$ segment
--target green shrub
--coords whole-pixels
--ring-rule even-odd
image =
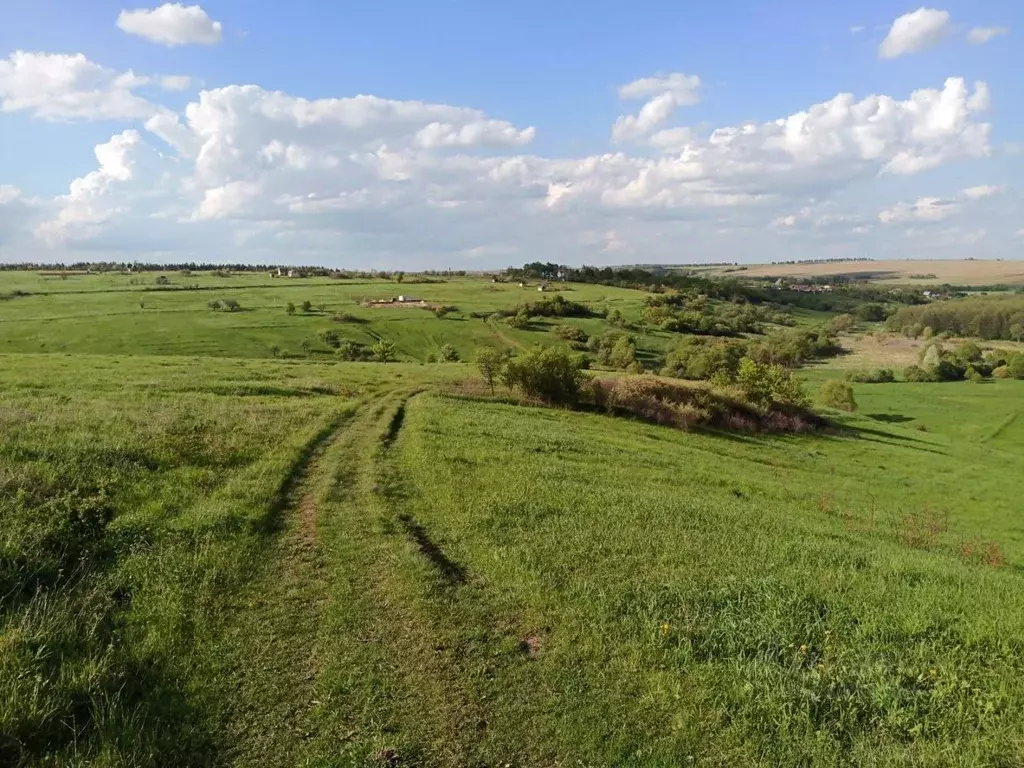
[[[885,320],[887,315],[885,307],[880,304],[874,303],[866,303],[859,305],[856,309],[856,314],[859,319],[866,322],[879,322]]]
[[[667,356],[662,375],[683,379],[704,380],[733,381],[737,374],[740,360],[745,356],[746,345],[742,342],[709,337],[687,336],[680,340]]]
[[[938,381],[937,377],[933,374],[921,367],[916,365],[910,365],[904,371],[904,380],[908,382],[913,382],[917,383],[926,382],[933,382]]]
[[[566,341],[583,344],[588,341],[588,336],[582,329],[577,326],[566,324],[556,326],[553,330],[555,336]]]
[[[296,305],[292,302],[288,302],[286,305],[286,313],[289,315],[294,315],[296,311]]]
[[[301,308],[304,313],[308,313],[312,311],[312,304],[310,300],[306,300],[301,303]]]
[[[1018,379],[1024,379],[1024,353],[1016,353],[1008,358],[1006,366],[1009,378]]]
[[[847,314],[842,314],[829,321],[828,326],[831,333],[844,333],[853,329],[857,325],[857,320],[853,315]]]
[[[542,349],[532,350],[507,362],[503,370],[502,379],[509,388],[519,388],[525,396],[538,399],[550,404],[572,406],[579,402],[583,377],[580,360],[560,346]]]
[[[340,347],[341,341],[339,334],[333,330],[324,330],[319,335],[320,339],[329,347],[336,349]]]
[[[524,308],[522,308],[513,316],[508,319],[508,324],[512,327],[518,329],[525,329],[529,327],[530,323],[530,316],[528,311]]]
[[[868,371],[856,372],[848,374],[847,378],[850,382],[871,384],[882,383],[891,383],[897,381],[894,372],[890,369],[883,369]]]
[[[445,344],[439,349],[438,358],[441,362],[457,362],[459,359],[458,351],[450,344]]]
[[[856,411],[857,407],[852,387],[848,382],[837,379],[831,379],[823,383],[820,392],[821,402],[827,407],[850,412]]]
[[[397,355],[397,348],[393,341],[385,339],[380,339],[377,343],[373,345],[372,350],[373,357],[377,362],[386,363],[395,359]]]
[[[440,305],[432,308],[432,312],[438,319],[442,319],[447,315],[459,310],[456,306],[448,305]]]
[[[746,399],[756,407],[766,411],[773,403],[784,403],[803,407],[807,406],[807,397],[800,382],[792,378],[791,374],[779,364],[771,365],[757,362],[749,358],[743,358],[739,365],[736,380]]]
[[[366,359],[366,350],[360,345],[352,341],[342,341],[336,349],[336,355],[345,361],[352,362]]]

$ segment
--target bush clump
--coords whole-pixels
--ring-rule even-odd
[[[578,326],[567,324],[563,324],[555,327],[553,330],[554,335],[563,340],[576,344],[585,344],[588,340],[588,335]]]
[[[866,371],[854,372],[847,375],[848,381],[867,384],[892,383],[896,381],[895,372],[890,369],[881,368],[876,370]]]
[[[857,406],[852,387],[848,382],[837,379],[830,379],[823,384],[820,391],[821,402],[827,407],[848,412],[856,412]]]
[[[528,351],[519,357],[507,360],[500,374],[501,381],[511,390],[517,388],[527,397],[537,399],[549,404],[567,406],[576,405],[580,399],[583,380],[582,361],[563,348],[553,347]]]
[[[348,362],[354,362],[368,359],[369,355],[368,351],[361,345],[355,342],[346,340],[341,342],[334,352],[341,360]]]

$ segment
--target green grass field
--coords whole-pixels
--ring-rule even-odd
[[[547,321],[536,322],[533,330],[519,330],[468,316],[472,313],[501,311],[542,297],[535,283],[520,289],[518,283],[493,283],[477,278],[451,278],[444,282],[424,284],[308,278],[292,279],[243,274],[226,277],[168,274],[171,285],[160,291],[154,275],[81,275],[63,279],[28,273],[0,273],[0,295],[19,290],[29,293],[0,303],[0,352],[61,352],[139,355],[202,355],[218,357],[273,357],[272,346],[285,355],[302,355],[302,340],[310,340],[313,353],[328,355],[332,351],[315,340],[320,331],[335,330],[344,339],[367,345],[382,337],[394,341],[403,360],[422,361],[448,343],[469,358],[477,347],[489,345],[517,349],[550,338]],[[596,308],[617,308],[629,317],[639,318],[644,293],[603,286],[575,285],[565,297]],[[457,307],[459,311],[440,320],[427,310],[411,307],[365,308],[361,302],[401,295]],[[669,344],[669,335],[655,332],[642,335],[642,349],[661,350]],[[235,312],[213,312],[207,302],[227,298],[238,301],[242,310]],[[303,300],[313,304],[313,312],[287,315],[285,309],[289,302],[301,307]],[[339,312],[350,313],[364,322],[334,323],[330,317]],[[578,324],[594,331],[604,323],[585,319]],[[182,289],[197,284],[200,290]]]
[[[470,318],[469,313],[513,306],[527,290],[468,278],[435,285],[192,277],[209,291],[143,292],[125,276],[54,278],[0,272],[4,290],[29,291],[0,305],[0,765],[474,766],[1019,765],[1024,763],[1024,539],[1019,500],[1024,490],[1024,383],[854,385],[860,410],[832,432],[798,437],[684,432],[624,418],[467,397],[451,385],[475,374],[467,364],[418,364],[445,342],[468,358],[478,345],[517,346],[554,338]],[[301,339],[327,327],[395,339],[403,364],[337,363],[325,353],[299,354]],[[461,309],[441,321],[422,309],[362,309],[358,300],[407,293]],[[643,293],[575,285],[566,297],[639,314]],[[286,315],[283,306],[307,300],[327,305],[326,315]],[[233,296],[246,311],[213,313],[206,301]],[[805,372],[811,390],[840,371],[823,366]],[[366,315],[366,324],[331,324],[338,310]],[[272,344],[295,355],[274,360]]]

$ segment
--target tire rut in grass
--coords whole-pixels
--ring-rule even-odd
[[[382,437],[383,448],[375,491],[392,505],[396,507],[396,517],[402,528],[421,553],[437,572],[443,583],[450,585],[465,584],[468,578],[467,570],[448,556],[423,525],[405,508],[405,502],[410,496],[401,476],[389,454],[404,424],[407,404],[413,395],[401,402],[394,412]]]
[[[317,536],[317,518],[323,471],[321,464],[343,433],[350,414],[343,414],[327,423],[302,450],[298,458],[286,474],[272,504],[270,531],[281,531],[265,558],[265,564],[238,602],[235,621],[227,638],[231,661],[228,673],[234,687],[228,690],[229,707],[223,737],[233,765],[292,765],[303,741],[312,735],[313,689],[321,661],[316,654],[317,628],[324,610],[327,592],[322,572],[323,560]]]

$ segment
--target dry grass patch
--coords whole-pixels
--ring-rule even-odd
[[[744,400],[738,389],[718,390],[707,384],[677,381],[654,376],[625,376],[627,377],[594,379],[590,384],[595,404],[613,413],[629,413],[648,421],[685,430],[708,427],[745,432],[806,432],[825,427],[828,422],[807,409],[792,405],[775,403],[762,410]]]

